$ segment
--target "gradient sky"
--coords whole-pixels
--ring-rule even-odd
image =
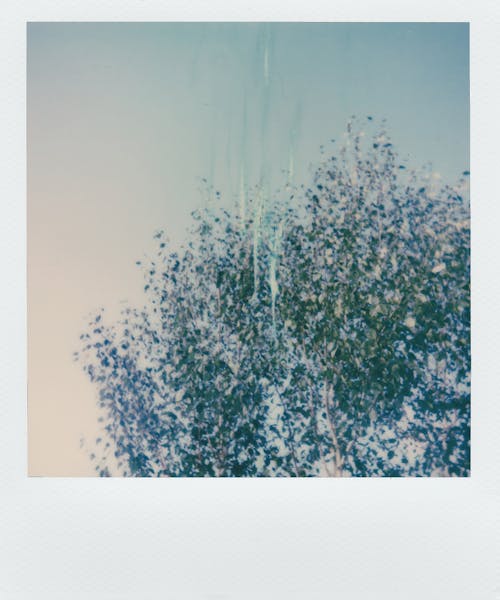
[[[142,275],[134,263],[152,248],[153,231],[164,227],[175,245],[182,243],[192,210],[208,201],[201,177],[223,193],[221,201],[229,205],[243,182],[250,187],[263,180],[273,189],[281,184],[292,155],[295,181],[307,183],[320,146],[341,135],[350,116],[386,118],[396,149],[412,167],[430,162],[446,181],[454,182],[469,165],[469,33],[467,24],[187,24],[29,23],[27,32],[28,218],[28,336],[29,471],[31,475],[93,475],[92,466],[80,444],[81,436],[91,440],[98,432],[95,391],[72,358],[89,313],[100,306],[115,317],[125,301],[142,305]]]

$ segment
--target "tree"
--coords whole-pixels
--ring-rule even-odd
[[[144,268],[147,303],[143,310],[127,308],[120,323],[105,325],[100,311],[82,338],[84,368],[98,388],[106,441],[95,468],[102,475],[109,474],[114,454],[120,474],[139,476],[272,476],[469,475],[470,361],[469,216],[465,173],[456,186],[441,185],[431,171],[410,171],[399,159],[384,128],[367,137],[356,120],[348,124],[345,144],[336,155],[324,156],[309,188],[287,186],[271,200],[258,188],[248,195],[244,212],[211,208],[193,213],[195,225],[182,252],[171,252],[164,232],[157,233],[158,253]]]

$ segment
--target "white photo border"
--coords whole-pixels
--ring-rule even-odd
[[[0,514],[0,598],[17,599],[130,600],[134,599],[225,600],[422,599],[491,600],[500,598],[499,514],[500,474],[497,342],[500,333],[497,300],[500,296],[497,261],[499,254],[499,99],[500,10],[495,2],[375,1],[234,1],[73,0],[62,3],[48,0],[6,1],[1,24],[2,70],[1,121],[2,125],[1,236],[3,287],[0,316],[3,333],[0,420],[2,504]],[[172,480],[166,479],[28,478],[26,422],[26,135],[25,64],[27,21],[451,21],[470,22],[471,61],[472,330],[472,477],[463,479]]]

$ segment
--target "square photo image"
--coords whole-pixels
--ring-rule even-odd
[[[469,26],[465,23],[68,23],[32,22],[27,25],[28,398],[28,468],[30,476],[133,477],[470,477],[470,253],[469,166]]]

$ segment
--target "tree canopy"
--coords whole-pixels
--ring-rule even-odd
[[[349,122],[343,144],[337,152],[324,153],[308,187],[288,184],[271,196],[260,187],[245,191],[237,211],[210,206],[193,214],[193,226],[183,250],[171,251],[166,234],[157,232],[157,253],[144,265],[146,301],[143,309],[126,308],[119,323],[107,323],[99,310],[82,337],[81,361],[98,390],[104,432],[94,457],[99,475],[161,476],[465,476],[470,472],[470,234],[466,171],[455,185],[444,185],[430,169],[413,171],[400,160],[383,125],[371,136],[360,130],[374,123]]]

